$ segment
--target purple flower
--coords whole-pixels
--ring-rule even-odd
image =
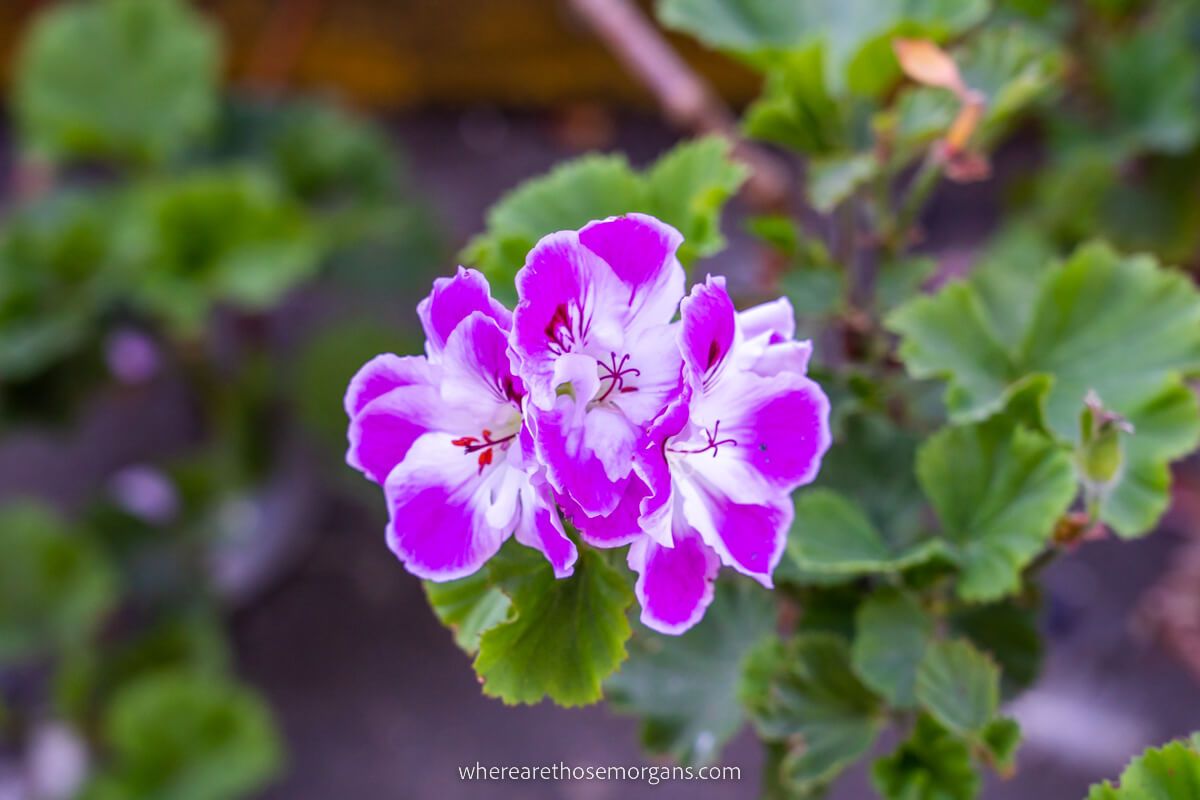
[[[385,488],[389,511],[388,543],[410,572],[430,580],[451,580],[471,574],[496,553],[509,536],[544,553],[559,578],[572,573],[577,551],[565,534],[550,491],[533,456],[532,440],[521,419],[525,385],[511,370],[508,348],[509,312],[491,298],[486,280],[477,272],[460,268],[455,278],[436,280],[432,294],[417,307],[427,338],[426,357],[377,356],[353,377],[344,401],[350,420],[348,462]]]
[[[681,361],[673,318],[683,294],[684,274],[675,254],[683,238],[675,229],[649,216],[634,214],[591,223],[579,231],[564,231],[546,236],[533,248],[516,280],[520,300],[514,312],[511,342],[519,374],[529,388],[527,415],[538,459],[545,465],[547,478],[586,541],[597,546],[619,546],[641,536],[635,515],[618,510],[623,500],[638,490],[633,473],[634,456],[649,426],[678,393]]]
[[[425,357],[377,356],[355,375],[344,399],[350,421],[348,462],[384,487],[390,514],[388,543],[410,571],[426,579],[449,580],[473,573],[511,536],[544,553],[559,578],[571,575],[577,554],[559,515],[570,517],[584,542],[601,548],[627,545],[645,625],[675,635],[696,624],[711,601],[718,569],[726,565],[770,587],[794,515],[790,493],[814,479],[830,440],[828,399],[806,373],[811,346],[795,339],[794,312],[785,298],[737,313],[721,279],[711,277],[683,298],[684,273],[676,257],[681,234],[650,216],[631,214],[546,236],[533,248],[516,280],[520,301],[512,314],[493,299],[481,274],[460,268],[455,278],[436,280],[432,294],[417,307],[427,338]]]
[[[822,456],[829,447],[828,400],[819,387],[805,375],[811,345],[794,340],[794,314],[785,299],[737,314],[720,278],[710,278],[683,301],[680,346],[685,367],[679,397],[654,424],[638,455],[637,471],[645,487],[639,502],[639,519],[646,535],[634,542],[627,559],[639,576],[636,587],[644,624],[666,633],[680,633],[698,621],[712,598],[712,583],[722,563],[771,587],[771,575],[782,555],[794,512],[789,493],[815,478]]]

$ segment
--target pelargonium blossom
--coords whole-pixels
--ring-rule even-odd
[[[673,319],[684,290],[684,272],[675,254],[683,238],[675,229],[647,215],[631,214],[591,223],[580,230],[551,233],[536,244],[516,278],[519,301],[514,312],[511,341],[518,372],[529,388],[528,417],[538,457],[545,464],[548,479],[585,540],[599,547],[628,544],[640,535],[635,518],[617,509],[636,487],[633,471],[634,456],[650,424],[677,395],[681,361]]]
[[[533,455],[532,440],[522,418],[524,383],[512,372],[507,344],[511,313],[491,297],[488,284],[479,272],[460,268],[455,278],[436,280],[432,294],[417,307],[427,339],[425,356],[380,355],[366,364],[352,379],[344,401],[350,420],[348,462],[384,488],[389,510],[388,545],[416,576],[441,581],[468,576],[494,555],[509,536],[544,553],[559,578],[572,574],[576,549],[566,536],[550,490]]]
[[[646,489],[639,501],[640,523],[647,534],[632,544],[627,561],[639,575],[636,588],[644,623],[665,633],[679,633],[697,623],[713,596],[712,584],[722,563],[771,587],[771,576],[782,555],[794,514],[790,493],[814,479],[830,442],[828,398],[806,374],[811,344],[794,340],[794,313],[785,299],[737,313],[721,279],[711,277],[682,302],[680,348],[685,366],[677,399],[654,424],[638,456],[637,471]]]
[[[709,278],[683,297],[684,274],[675,254],[683,238],[673,228],[647,215],[632,214],[549,235],[536,244],[517,276],[518,304],[512,314],[493,299],[483,275],[460,267],[456,277],[438,280],[418,310],[427,337],[425,357],[378,356],[361,369],[346,392],[346,409],[350,418],[348,462],[384,488],[390,514],[388,544],[412,573],[441,582],[469,575],[495,554],[509,536],[544,553],[559,578],[572,574],[577,553],[561,519],[569,517],[584,542],[598,547],[626,546],[645,625],[675,635],[697,623],[713,597],[713,583],[722,564],[770,586],[794,515],[790,493],[814,478],[830,442],[828,399],[806,373],[811,345],[795,339],[794,312],[785,298],[737,312],[721,278]]]

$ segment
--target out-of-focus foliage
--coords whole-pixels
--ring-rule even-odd
[[[90,765],[73,795],[90,800],[221,800],[256,796],[281,767],[281,745],[265,701],[233,677],[221,612],[267,576],[281,539],[313,523],[306,504],[329,502],[296,483],[295,449],[302,425],[321,435],[342,420],[340,393],[353,362],[398,345],[402,332],[362,316],[365,338],[318,331],[299,344],[293,369],[283,369],[270,331],[282,306],[307,284],[323,280],[335,320],[348,297],[357,308],[376,304],[363,290],[417,286],[441,248],[436,225],[408,188],[403,164],[382,131],[346,110],[315,101],[222,97],[219,85],[222,49],[215,29],[185,0],[92,0],[51,5],[33,19],[16,65],[11,106],[18,143],[7,216],[0,223],[0,430],[34,421],[75,427],[90,398],[119,384],[136,402],[156,401],[160,375],[185,390],[188,403],[178,411],[195,446],[167,464],[130,466],[103,478],[68,522],[36,504],[0,504],[0,679],[5,759],[27,757],[27,734],[49,721],[69,727]],[[34,685],[20,678],[33,664],[48,676]]]
[[[745,169],[729,160],[727,143],[711,137],[679,146],[643,172],[635,171],[622,155],[590,156],[569,163],[540,178],[531,180],[499,201],[487,214],[487,232],[476,237],[461,254],[464,262],[480,269],[491,278],[496,291],[512,283],[516,272],[524,265],[525,256],[540,237],[554,231],[580,228],[589,221],[632,212],[651,213],[677,228],[685,237],[679,256],[685,264],[720,249],[725,244],[717,222],[723,205],[744,179]]]
[[[723,583],[716,588],[713,602],[691,636],[670,637],[641,629],[631,643],[629,661],[605,684],[606,697],[615,708],[643,716],[641,735],[643,745],[652,752],[668,754],[688,764],[706,764],[714,760],[723,744],[740,729],[744,721],[744,711],[728,688],[737,682],[750,649],[773,633],[775,609],[768,596],[746,583]]]
[[[117,693],[105,715],[103,738],[112,752],[112,766],[96,780],[84,795],[87,800],[129,800],[152,797],[204,800],[228,800],[249,795],[273,776],[280,765],[280,749],[268,711],[256,694],[228,681],[195,673],[166,671],[144,677]]]
[[[132,303],[180,331],[194,333],[205,323],[212,303],[224,300],[245,308],[269,308],[285,291],[314,274],[322,250],[312,221],[298,203],[286,195],[270,173],[246,168],[193,172],[179,178],[149,182],[133,190],[124,228],[118,232],[119,246],[140,275],[133,288]]]
[[[46,654],[56,649],[84,646],[104,615],[114,604],[117,586],[113,570],[95,543],[86,537],[86,532],[68,525],[47,509],[31,502],[0,507],[0,668],[22,658]]]
[[[217,84],[220,66],[220,44],[209,26],[184,0],[102,0],[64,4],[38,19],[23,45],[17,73],[14,102],[25,147],[56,162],[83,159],[112,159],[135,166],[154,166],[182,156],[186,150],[212,131],[219,107]]]
[[[1092,787],[1087,800],[1140,800],[1144,798],[1161,798],[1165,800],[1184,800],[1200,794],[1200,735],[1193,735],[1189,741],[1172,742],[1160,748],[1149,749],[1131,761],[1121,775],[1117,786],[1107,780]]]
[[[123,274],[123,263],[116,251],[111,231],[119,214],[120,197],[116,192],[83,190],[52,196],[45,201],[17,211],[0,231],[0,374],[7,382],[29,377],[49,363],[68,355],[85,343],[104,312],[128,284],[129,274]]]

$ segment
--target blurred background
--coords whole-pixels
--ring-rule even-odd
[[[629,71],[595,31],[586,4],[543,0],[102,0],[78,4],[8,0],[0,6],[0,67],[6,98],[0,132],[0,800],[88,798],[517,798],[756,797],[761,756],[752,737],[739,736],[724,758],[744,771],[739,784],[460,783],[458,765],[642,764],[635,722],[604,708],[506,707],[481,695],[470,665],[383,542],[384,509],[376,488],[344,465],[343,388],[360,363],[380,351],[419,352],[415,305],[485,223],[486,209],[514,185],[584,151],[618,152],[642,167],[697,127]],[[1134,752],[1200,726],[1200,568],[1195,467],[1184,466],[1164,531],[1135,545],[1099,541],[1050,568],[1043,628],[1050,640],[1040,682],[1013,705],[1027,738],[1016,778],[987,785],[986,798],[1079,797],[1097,777],[1115,775]],[[1065,238],[1108,213],[1119,244],[1152,249],[1183,266],[1200,264],[1200,149],[1192,136],[1124,143],[1120,159],[1057,153],[1046,120],[1030,119],[999,151],[990,181],[940,188],[925,218],[922,248],[952,272],[966,269],[1005,205],[1041,197],[1042,223]],[[754,74],[682,37],[660,34],[719,109],[739,109],[760,90]],[[1194,88],[1200,72],[1194,38],[1164,57],[1157,32],[1134,30],[1119,14],[1094,32],[1130,44],[1130,64],[1150,59]],[[724,224],[731,246],[701,266],[754,289],[768,272],[763,253],[741,227],[747,200],[735,200]],[[850,776],[836,797],[867,797],[865,776]],[[1116,100],[1136,103],[1137,77],[1125,76]],[[1082,66],[1104,44],[1079,45]],[[1048,163],[1058,183],[1033,184]],[[1031,14],[1054,4],[1025,1]]]

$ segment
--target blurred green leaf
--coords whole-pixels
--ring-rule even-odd
[[[462,579],[441,583],[427,581],[423,583],[430,604],[440,621],[452,631],[457,645],[466,652],[473,655],[478,652],[481,635],[510,617],[511,601],[499,588],[492,584],[486,571],[481,571]]]
[[[722,747],[743,725],[743,710],[730,688],[738,681],[746,655],[755,644],[773,633],[776,609],[769,594],[751,583],[725,580],[717,583],[714,599],[701,622],[682,636],[667,636],[642,630],[631,640],[629,661],[605,685],[606,696],[616,709],[642,717],[641,737],[644,745],[653,753],[669,754],[687,765],[713,763]]]
[[[845,68],[863,48],[889,34],[941,39],[964,30],[982,20],[991,8],[989,0],[752,0],[660,0],[658,7],[659,18],[668,26],[692,35],[711,46],[737,53],[757,63],[770,62],[770,54],[795,50],[815,42],[824,44],[830,57],[832,86],[843,86]]]
[[[934,629],[934,620],[912,595],[896,589],[882,589],[872,594],[859,608],[856,619],[856,632],[852,647],[852,661],[856,673],[866,684],[885,697],[892,707],[909,708],[915,703],[914,690],[917,670]]]
[[[738,692],[762,738],[786,743],[787,751],[780,765],[784,783],[802,792],[829,781],[870,749],[886,719],[878,699],[855,677],[850,665],[850,651],[843,639],[829,634],[802,634],[786,642],[770,639],[753,650],[747,661]]]
[[[9,217],[0,233],[0,385],[28,378],[75,351],[86,341],[94,337],[99,316],[125,291],[128,279],[114,250],[112,231],[121,201],[118,193],[100,190],[54,195],[44,201],[22,208]]]
[[[1200,411],[1193,396],[1181,390],[1181,378],[1200,372],[1200,296],[1188,278],[1162,268],[1150,257],[1121,257],[1105,246],[1094,244],[1079,249],[1067,262],[1048,271],[1032,304],[1033,311],[1015,347],[1001,337],[975,280],[952,282],[934,296],[915,299],[890,315],[888,325],[903,336],[900,353],[913,377],[945,377],[949,382],[945,400],[955,420],[978,419],[995,411],[1032,380],[1049,380],[1041,405],[1048,428],[1063,441],[1078,441],[1078,418],[1087,390],[1095,390],[1105,405],[1146,430],[1141,443],[1136,432],[1128,441],[1127,473],[1101,508],[1101,517],[1123,536],[1134,536],[1151,528],[1166,505],[1164,476],[1169,462],[1192,450],[1200,439]]]
[[[222,622],[214,612],[194,609],[163,608],[155,610],[163,617],[137,634],[99,647],[68,652],[55,677],[55,699],[60,712],[81,722],[88,720],[96,707],[106,705],[115,692],[147,675],[170,669],[215,675],[223,675],[232,661]]]
[[[108,563],[82,530],[70,527],[47,509],[30,502],[15,502],[0,508],[0,664],[39,654],[51,648],[81,646],[116,601],[116,578]]]
[[[197,172],[175,179],[160,179],[135,188],[130,212],[121,232],[123,248],[142,273],[133,293],[136,304],[167,321],[176,331],[193,332],[202,324],[213,303],[224,301],[248,308],[262,308],[275,302],[286,291],[315,272],[323,248],[306,212],[287,197],[267,174],[247,167]]]
[[[999,669],[988,657],[963,640],[933,642],[926,650],[917,672],[916,685],[916,697],[921,706],[941,724],[954,733],[968,737],[979,736],[996,715],[999,699]]]
[[[942,536],[950,546],[950,555],[963,570],[957,589],[960,598],[971,601],[990,601],[1015,592],[1020,586],[1020,572],[1050,540],[1056,520],[1067,510],[1076,493],[1075,475],[1068,453],[1047,438],[998,417],[980,424],[945,428],[926,441],[917,455],[917,475],[942,524]]]
[[[26,39],[16,67],[14,107],[24,144],[36,153],[60,161],[97,158],[118,160],[136,165],[156,165],[178,157],[210,131],[216,117],[220,54],[219,42],[213,29],[183,0],[97,0],[56,5],[37,18]]]
[[[927,715],[920,714],[910,735],[893,753],[878,760],[872,765],[871,778],[876,790],[887,800],[971,800],[979,794],[980,780],[971,762],[969,749],[966,742],[952,734]]]
[[[676,227],[687,239],[679,255],[684,262],[713,253],[723,245],[718,225],[720,209],[745,178],[745,169],[730,160],[727,142],[711,138],[682,143],[641,174],[633,170],[622,155],[589,155],[561,165],[548,174],[530,180],[500,199],[487,214],[487,231],[473,238],[461,255],[463,261],[487,273],[497,294],[510,285],[529,251],[542,236],[559,230],[576,229],[591,221],[632,212],[649,213]]]
[[[842,152],[848,145],[849,130],[840,106],[827,88],[824,50],[818,43],[781,56],[769,74],[762,95],[749,106],[744,115],[743,128],[749,137],[786,146],[810,155],[831,157]]]
[[[138,800],[152,797],[158,800],[233,800],[259,791],[278,772],[282,760],[280,745],[269,711],[262,699],[248,688],[214,676],[167,670],[141,679],[119,692],[104,718],[104,737],[113,757],[113,764],[83,796],[89,800]]]
[[[876,573],[894,573],[923,562],[940,553],[942,548],[935,540],[928,540],[901,547],[894,546],[850,500],[831,490],[818,488],[798,493],[795,500],[795,516],[786,551],[787,556],[800,570],[813,573],[852,576]]]
[[[685,264],[690,264],[696,259],[714,254],[724,247],[725,241],[720,229],[720,216],[725,204],[739,188],[748,174],[747,167],[731,160],[729,144],[723,138],[708,137],[681,144],[661,157],[644,175],[654,215],[675,226],[685,238],[678,257]]]
[[[1035,610],[1023,607],[1012,600],[1005,602],[965,607],[950,617],[953,628],[968,638],[976,647],[990,655],[1001,668],[1002,686],[1006,695],[1012,695],[1030,687],[1035,681],[1040,671],[1044,647],[1038,627]]]
[[[1119,784],[1115,785],[1108,781],[1092,785],[1087,800],[1189,800],[1200,795],[1200,755],[1195,744],[1176,741],[1159,748],[1149,749],[1133,759],[1121,774]]]
[[[625,645],[632,632],[625,614],[634,597],[625,577],[591,550],[581,549],[573,576],[558,581],[543,556],[530,548],[509,546],[488,564],[491,579],[512,601],[512,614],[503,622],[482,632],[475,664],[486,695],[499,698],[507,704],[536,703],[547,697],[559,705],[568,707],[593,703],[601,699],[602,681],[614,672],[627,656]]]
[[[913,256],[882,264],[876,277],[875,296],[876,305],[880,311],[885,313],[911,299],[918,294],[921,286],[933,276],[937,269],[937,261],[929,257]]]
[[[810,200],[815,209],[822,213],[830,213],[857,190],[874,178],[878,171],[878,164],[874,156],[868,152],[859,154],[841,155],[812,160],[809,164],[809,170],[806,188]]]
[[[1200,137],[1200,57],[1192,36],[1193,9],[1165,4],[1150,24],[1136,28],[1127,35],[1098,49],[1095,62],[1101,91],[1111,110],[1118,140],[1129,151],[1148,150],[1167,153],[1180,153],[1190,148]]]

